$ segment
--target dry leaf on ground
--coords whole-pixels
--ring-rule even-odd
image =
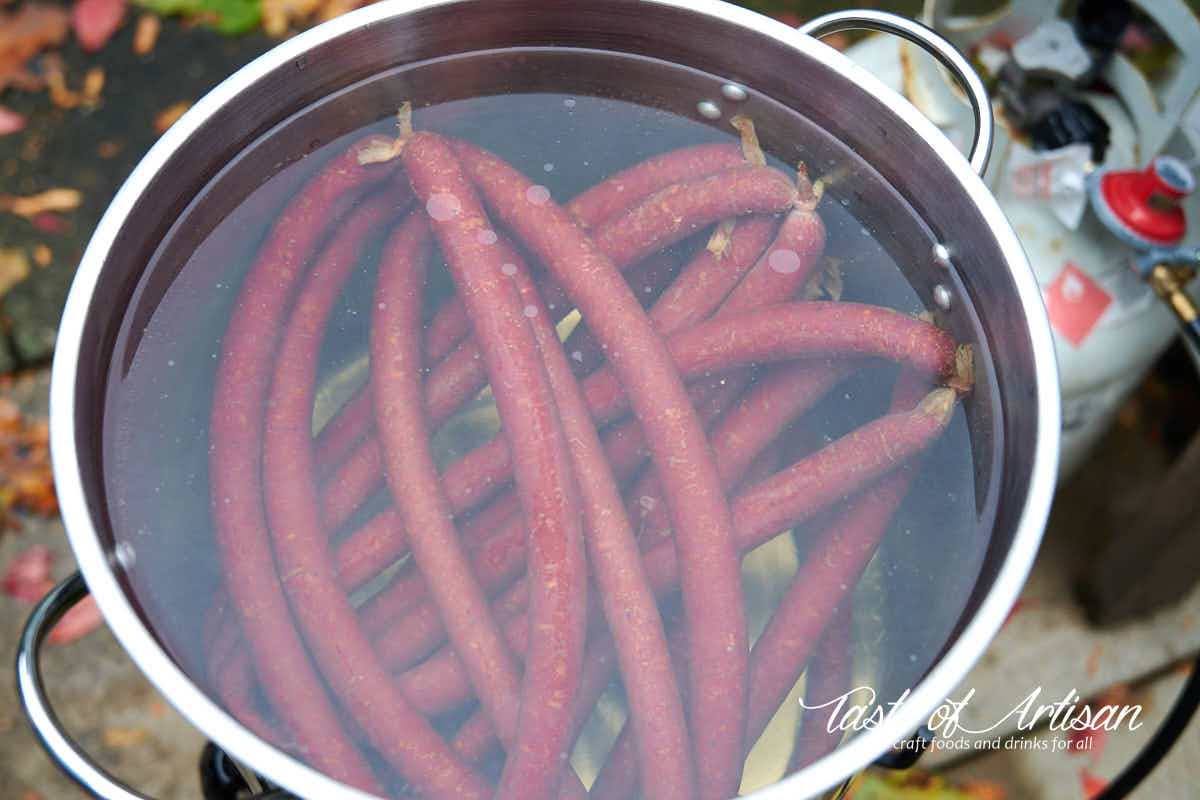
[[[20,527],[9,513],[15,509],[22,509],[36,513],[49,514],[58,511],[49,456],[49,425],[45,417],[27,421],[10,398],[0,397],[0,531],[9,526]]]
[[[103,47],[122,24],[127,8],[126,0],[76,0],[72,8],[72,27],[82,49],[87,52],[93,52]]]
[[[6,294],[8,290],[25,279],[30,274],[31,268],[28,258],[23,250],[19,248],[0,248],[0,297]]]
[[[64,8],[44,3],[30,2],[22,5],[14,12],[0,15],[0,90],[12,83],[27,87],[34,87],[39,83],[24,70],[29,59],[46,47],[57,45],[65,39],[69,24],[69,14]]]
[[[17,132],[23,129],[28,123],[28,117],[5,107],[0,106],[0,136]]]
[[[154,13],[144,13],[137,20],[132,45],[134,53],[140,56],[147,56],[153,51],[161,31],[161,19]]]
[[[66,211],[75,209],[82,203],[83,195],[78,189],[55,187],[30,196],[0,195],[0,211],[7,211],[29,219],[45,211]]]
[[[42,599],[54,586],[50,570],[55,555],[43,545],[32,545],[21,553],[5,568],[0,580],[0,589],[5,594],[25,604],[33,605]]]
[[[34,248],[32,255],[34,262],[40,267],[47,267],[53,261],[53,251],[44,243],[37,243]],[[4,294],[1,290],[0,294]]]
[[[872,769],[867,770],[852,786],[847,798],[854,800],[1006,800],[1008,793],[1004,786],[996,782],[975,780],[959,785],[954,785],[943,777],[927,773],[919,769],[901,771]]]
[[[96,66],[89,69],[85,74],[81,94],[83,103],[90,106],[95,105],[99,100],[105,84],[106,76],[103,67]]]
[[[44,211],[33,216],[30,220],[34,228],[41,233],[54,234],[65,234],[71,231],[71,225],[62,215],[51,211]]]
[[[262,0],[261,6],[263,27],[268,34],[275,36],[281,36],[295,23],[303,22],[313,15],[322,4],[322,0]]]
[[[47,638],[50,644],[64,644],[75,641],[96,629],[103,623],[103,618],[93,596],[88,595],[65,614],[55,626]]]
[[[1086,800],[1096,797],[1107,788],[1108,782],[1093,773],[1085,767],[1079,769],[1079,779],[1082,795]]]
[[[161,135],[190,108],[191,103],[183,102],[175,104],[160,112],[154,117],[153,123],[155,131]]]
[[[112,726],[104,731],[102,735],[102,742],[104,746],[114,749],[126,749],[140,744],[146,741],[148,735],[146,729],[120,726]]]

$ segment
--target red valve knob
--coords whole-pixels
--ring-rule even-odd
[[[1183,239],[1186,229],[1186,220],[1179,200],[1195,189],[1195,180],[1187,166],[1177,158],[1160,155],[1144,170],[1106,171],[1099,177],[1098,192],[1093,193],[1093,201],[1099,216],[1115,233],[1139,247],[1176,245]]]

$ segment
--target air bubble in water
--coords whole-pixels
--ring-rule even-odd
[[[737,102],[741,102],[747,99],[747,92],[742,86],[731,83],[726,83],[722,88],[722,93],[725,98],[731,101]]]
[[[430,217],[437,221],[446,221],[451,219],[461,211],[461,203],[455,195],[448,193],[436,193],[430,197],[427,203],[427,211]]]

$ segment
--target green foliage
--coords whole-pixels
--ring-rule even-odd
[[[197,17],[223,34],[232,35],[246,32],[257,26],[261,17],[261,8],[259,0],[133,0],[134,3],[163,16],[182,15]]]

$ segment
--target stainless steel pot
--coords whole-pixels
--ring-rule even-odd
[[[713,0],[414,2],[395,1],[364,8],[291,39],[237,72],[189,110],[150,151],[114,199],[84,255],[64,313],[54,364],[51,405],[55,473],[64,519],[87,586],[77,576],[49,595],[32,617],[19,655],[18,678],[29,715],[54,758],[86,787],[102,797],[139,797],[98,770],[58,726],[42,692],[36,658],[41,639],[64,610],[90,590],[118,638],[151,681],[196,726],[252,770],[305,797],[364,798],[255,736],[209,698],[163,647],[130,596],[123,559],[105,510],[100,439],[102,398],[118,325],[143,270],[178,216],[213,176],[264,133],[315,101],[394,67],[450,54],[517,46],[575,46],[664,59],[741,83],[804,115],[863,158],[922,219],[935,246],[913,253],[911,277],[916,284],[971,301],[990,356],[985,368],[996,389],[996,401],[976,413],[1005,431],[982,471],[997,499],[992,535],[979,576],[953,638],[907,699],[883,724],[847,742],[832,754],[760,792],[762,798],[807,796],[837,785],[916,729],[962,678],[1000,626],[1031,566],[1048,513],[1057,465],[1059,398],[1052,343],[1036,283],[1014,234],[980,179],[990,145],[990,112],[980,84],[961,57],[927,28],[876,12],[851,12],[817,20],[799,32],[757,14]],[[921,42],[966,82],[981,123],[970,163],[929,121],[868,73],[812,37],[853,26],[885,30]],[[379,117],[334,105],[323,114],[334,136]],[[248,188],[263,176],[247,175],[241,184]]]

